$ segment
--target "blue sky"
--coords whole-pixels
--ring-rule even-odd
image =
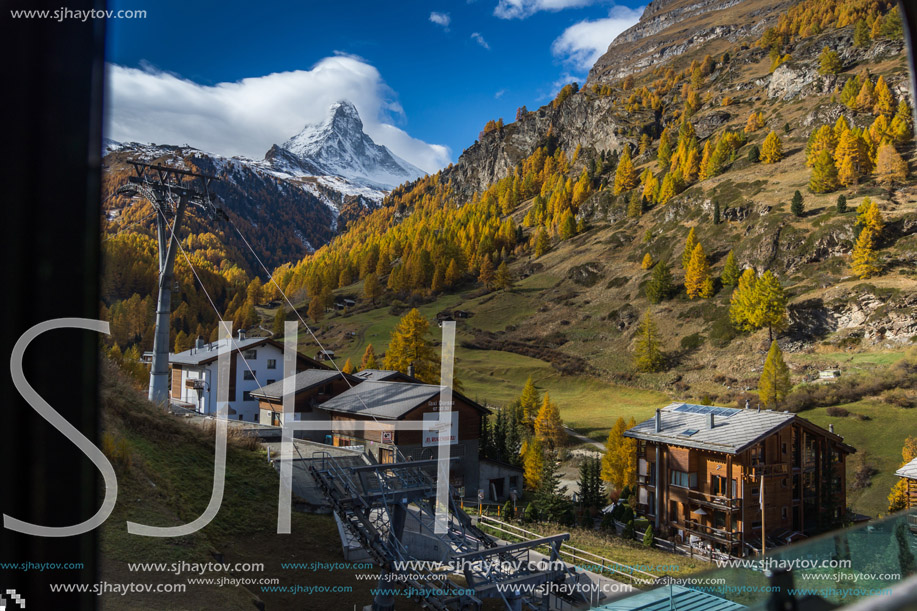
[[[510,122],[521,104],[533,109],[547,102],[565,82],[584,79],[592,62],[615,36],[639,17],[641,5],[585,0],[507,0],[284,3],[265,0],[256,4],[163,1],[144,7],[131,0],[113,0],[111,10],[147,8],[147,19],[109,21],[107,54],[109,73],[108,135],[115,139],[191,145],[216,153],[260,158],[270,145],[296,134],[305,123],[321,120],[326,106],[342,96],[356,103],[370,136],[428,172],[456,159],[474,141],[487,119],[501,117]]]

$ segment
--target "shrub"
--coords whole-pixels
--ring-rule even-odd
[[[654,534],[652,525],[648,525],[645,532],[643,539],[643,545],[647,547],[652,547],[654,542]]]
[[[847,409],[840,407],[828,407],[826,411],[828,416],[837,417],[846,417],[849,415],[849,411]]]
[[[616,529],[612,512],[606,512],[602,514],[600,525],[602,529],[607,531],[616,532]]]
[[[615,505],[610,514],[613,520],[621,521],[623,516],[624,510],[624,505],[619,502],[619,503]]]
[[[917,396],[914,395],[901,388],[892,388],[884,391],[881,395],[881,399],[887,403],[898,407],[907,408],[912,408],[917,406]]]
[[[633,523],[634,515],[634,511],[631,507],[627,506],[623,510],[621,520],[626,523]]]
[[[622,534],[625,539],[629,540],[633,539],[634,535],[634,526],[633,519],[627,522]]]
[[[855,455],[854,462],[855,469],[854,472],[854,480],[849,487],[854,491],[863,490],[871,485],[871,479],[878,471],[872,464],[868,462],[867,456],[865,451]]]
[[[102,453],[111,461],[126,469],[130,468],[132,464],[132,458],[130,448],[128,442],[123,438],[115,438],[110,432],[104,432],[102,438]]]
[[[515,516],[513,504],[512,500],[507,500],[504,504],[502,508],[502,516],[504,520],[513,519]]]
[[[523,513],[523,517],[525,522],[532,522],[537,521],[538,517],[537,510],[534,505],[530,503],[531,504],[527,505]]]
[[[709,338],[712,344],[717,347],[724,347],[730,343],[737,335],[737,331],[727,315],[716,319],[711,325],[709,333]]]
[[[704,343],[704,337],[698,333],[693,333],[693,334],[683,337],[680,341],[681,348],[686,351],[692,351],[697,349]]]

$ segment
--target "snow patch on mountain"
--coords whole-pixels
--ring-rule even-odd
[[[378,191],[388,191],[401,184],[424,176],[425,172],[394,154],[385,146],[376,144],[363,130],[363,123],[356,108],[348,101],[344,100],[331,105],[326,118],[322,123],[306,125],[302,131],[280,146],[275,145],[267,153],[265,159],[279,171],[292,174],[331,177],[339,177],[358,186]]]

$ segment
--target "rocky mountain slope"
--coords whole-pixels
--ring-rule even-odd
[[[153,219],[140,220],[147,208],[140,202],[127,200],[113,194],[132,171],[127,162],[133,160],[192,169],[217,176],[212,189],[227,211],[250,238],[267,264],[273,266],[301,257],[326,243],[336,232],[378,205],[387,192],[399,184],[423,176],[424,172],[391,153],[386,147],[378,145],[363,131],[363,124],[355,107],[348,100],[331,105],[325,121],[305,128],[282,145],[272,145],[262,161],[239,157],[227,158],[188,147],[106,141],[104,159],[106,192],[105,211],[109,230],[115,232],[136,222],[152,227]],[[239,240],[234,231],[227,232],[202,221],[191,211],[191,232],[216,231],[239,258],[235,260],[251,272],[260,271],[253,257]]]

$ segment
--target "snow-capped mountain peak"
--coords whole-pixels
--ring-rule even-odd
[[[330,106],[325,120],[320,123],[306,125],[303,130],[279,147],[274,145],[264,158],[279,170],[293,174],[338,176],[356,184],[387,191],[398,185],[425,176],[424,172],[391,152],[387,147],[375,143],[363,130],[363,123],[355,106],[345,99]]]

